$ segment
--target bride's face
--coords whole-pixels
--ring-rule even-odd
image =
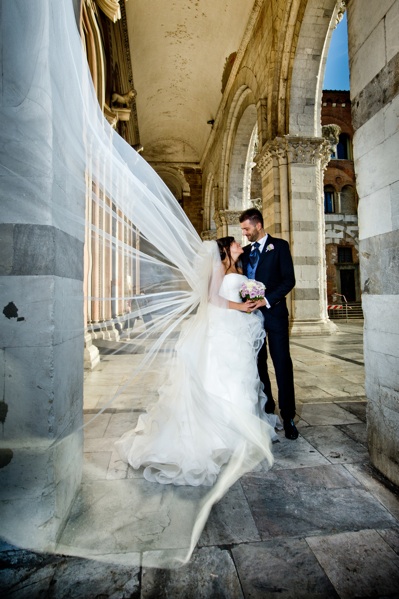
[[[243,252],[244,251],[241,246],[238,242],[234,241],[230,246],[230,251],[231,257],[234,262],[236,262],[238,258]]]

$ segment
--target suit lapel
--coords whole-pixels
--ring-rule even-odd
[[[272,242],[273,244],[273,238],[268,234],[267,238],[261,253],[260,258],[258,263],[257,268],[264,262],[268,253],[267,248]]]

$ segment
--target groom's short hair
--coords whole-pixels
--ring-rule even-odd
[[[251,220],[252,224],[261,223],[263,229],[264,223],[262,214],[258,209],[254,208],[249,208],[242,213],[239,218],[239,222],[241,223],[247,220]]]

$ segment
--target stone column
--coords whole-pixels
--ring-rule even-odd
[[[383,4],[376,10],[367,11],[367,20],[364,16],[364,3],[360,0],[348,0],[348,28],[350,60],[352,120],[354,128],[354,162],[359,200],[359,250],[364,321],[364,350],[366,381],[365,385],[368,402],[367,425],[369,450],[373,464],[395,484],[399,485],[399,234],[399,50],[397,32],[399,16],[399,0]]]
[[[330,334],[336,331],[336,326],[328,320],[327,307],[324,216],[322,181],[322,171],[327,163],[330,150],[329,144],[324,139],[286,136],[266,143],[260,153],[255,159],[262,176],[263,212],[266,230],[287,240],[290,244],[296,275],[296,285],[288,301],[292,324],[292,334]]]
[[[0,458],[0,536],[17,545],[43,551],[52,549],[63,526],[80,483],[82,466],[83,334],[83,255],[84,227],[77,228],[76,222],[84,222],[84,165],[78,165],[64,154],[63,139],[52,116],[55,105],[48,58],[48,42],[51,14],[50,3],[15,2],[2,2],[1,34],[3,43],[0,118],[2,144],[0,151],[1,192],[0,255],[0,374],[1,378],[0,419],[2,424]],[[83,182],[79,192],[71,183],[77,175]],[[33,48],[36,53],[34,62],[30,55]]]

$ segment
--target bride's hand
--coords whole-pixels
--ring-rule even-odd
[[[242,307],[243,305],[242,311],[249,313],[253,312],[257,307],[257,302],[253,301],[247,301],[242,304]]]

